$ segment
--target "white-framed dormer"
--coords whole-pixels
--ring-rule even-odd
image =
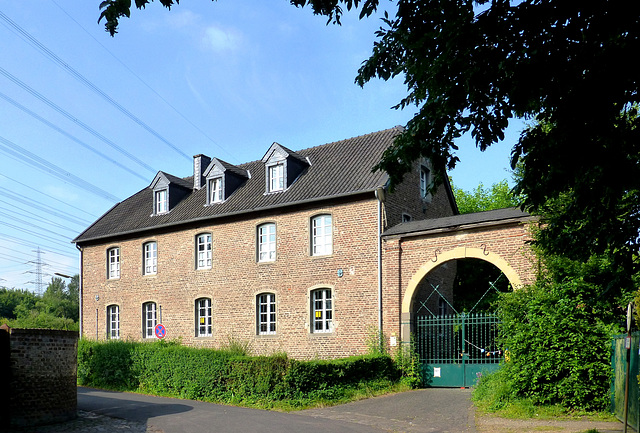
[[[207,193],[206,206],[214,205],[226,201],[249,177],[247,171],[217,158],[213,158],[204,172]]]
[[[296,153],[279,144],[274,142],[261,160],[265,165],[265,194],[279,193],[287,190],[309,165],[309,161]]]
[[[152,216],[162,215],[168,213],[190,192],[190,188],[187,182],[181,179],[161,171],[156,175],[149,188],[153,190],[152,200],[153,200]]]

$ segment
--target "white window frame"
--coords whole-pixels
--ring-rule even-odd
[[[333,304],[332,289],[328,288],[324,288],[311,291],[311,333],[328,333],[333,332]]]
[[[224,200],[223,191],[223,181],[222,177],[216,177],[209,180],[209,203],[211,204],[221,202]]]
[[[155,302],[147,302],[142,305],[143,321],[143,338],[153,338],[155,335],[155,328],[157,324],[157,306]]]
[[[157,273],[157,242],[153,241],[144,244],[143,253],[143,275],[153,275]]]
[[[430,171],[427,167],[423,166],[421,166],[420,171],[420,194],[422,198],[427,198],[428,196],[428,188],[430,180]]]
[[[196,269],[210,269],[212,266],[212,237],[210,233],[204,233],[196,236]]]
[[[313,217],[311,221],[311,255],[314,256],[329,255],[333,253],[332,219],[332,215],[328,214],[321,214]]]
[[[266,223],[259,226],[257,231],[258,257],[258,262],[271,262],[276,260],[276,227],[275,223]]]
[[[273,165],[268,166],[269,188],[269,192],[274,192],[283,191],[285,188],[285,178],[284,174],[285,170],[285,166],[284,162],[280,162]]]
[[[120,339],[120,329],[119,310],[119,306],[114,304],[107,306],[107,312],[106,316],[107,320],[107,339]]]
[[[258,295],[257,296],[257,311],[258,333],[260,335],[271,335],[276,334],[277,317],[276,312],[276,297],[274,293],[263,293]]]
[[[154,192],[154,202],[155,206],[154,209],[156,214],[162,214],[168,212],[168,188],[158,190]]]
[[[107,279],[116,279],[120,278],[120,251],[119,247],[115,247],[107,249]]]
[[[212,337],[212,303],[211,298],[200,298],[195,301],[196,323],[196,337]]]

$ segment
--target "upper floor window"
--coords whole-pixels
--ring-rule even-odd
[[[155,191],[154,197],[155,205],[155,214],[167,213],[168,209],[168,189],[163,189],[161,190]]]
[[[222,177],[218,177],[209,180],[209,203],[213,203],[220,202],[224,200],[223,195],[223,181]]]
[[[157,242],[149,242],[144,244],[144,256],[143,271],[144,275],[151,275],[157,273]]]
[[[404,213],[402,215],[402,222],[404,223],[413,221],[411,215]]]
[[[107,307],[107,339],[120,339],[120,332],[119,309],[119,305],[111,305]]]
[[[332,290],[327,288],[316,290],[311,293],[312,332],[319,333],[333,332],[333,325]]]
[[[200,298],[195,301],[196,315],[196,337],[207,337],[212,335],[212,304],[210,298]]]
[[[274,223],[269,223],[258,226],[258,261],[262,262],[273,261],[276,259],[276,227]]]
[[[197,257],[196,262],[196,269],[206,269],[211,268],[212,264],[212,247],[211,234],[201,234],[196,237],[196,253]]]
[[[311,252],[313,256],[324,255],[328,255],[332,253],[332,215],[318,215],[320,216],[313,217],[311,221]]]
[[[108,249],[107,254],[107,273],[108,279],[116,279],[120,277],[120,258],[119,247]]]
[[[430,173],[429,169],[423,166],[421,166],[420,173],[420,194],[422,198],[427,198],[430,180]]]
[[[155,302],[148,302],[143,304],[142,312],[143,320],[143,338],[150,338],[154,337],[155,333],[155,328],[157,324],[157,310]]]
[[[268,183],[269,187],[269,192],[273,192],[280,191],[284,190],[284,181],[285,183],[284,174],[284,163],[279,163],[268,167],[268,171],[269,181]]]
[[[257,295],[257,308],[258,330],[258,334],[262,335],[275,334],[276,332],[276,311],[275,294],[269,293]]]

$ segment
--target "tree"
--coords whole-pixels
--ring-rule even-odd
[[[494,184],[490,188],[486,188],[481,182],[476,188],[469,192],[463,190],[453,185],[453,191],[460,214],[464,214],[519,206],[519,199],[513,192],[507,181],[504,180]]]
[[[417,106],[418,111],[376,167],[389,173],[392,185],[399,183],[414,161],[423,156],[429,158],[436,167],[453,168],[458,161],[454,140],[469,132],[481,151],[502,139],[510,119],[517,117],[536,120],[536,125],[524,131],[512,152],[512,166],[523,163],[523,175],[516,186],[526,208],[542,215],[549,235],[537,239],[553,252],[584,261],[593,254],[607,254],[614,258],[612,263],[633,275],[638,267],[640,220],[640,130],[635,107],[640,101],[639,76],[632,62],[640,50],[640,2],[597,0],[589,2],[570,2],[563,0],[526,0],[515,2],[507,0],[397,0],[396,16],[385,15],[370,57],[360,67],[355,81],[361,86],[374,78],[386,79],[404,74],[408,94],[395,107]],[[309,5],[315,13],[328,16],[330,22],[339,23],[342,9],[361,8],[360,17],[369,16],[378,6],[378,0],[290,0],[295,7]],[[130,15],[131,0],[106,0],[100,5],[107,28],[114,35],[120,17]],[[443,180],[444,173],[435,172],[435,187]],[[136,0],[136,7],[143,8],[150,0]],[[173,0],[159,0],[166,7],[173,5]]]

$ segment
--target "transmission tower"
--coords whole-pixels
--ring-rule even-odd
[[[42,268],[45,266],[48,266],[48,264],[43,262],[41,255],[45,253],[37,246],[37,250],[33,250],[36,254],[36,260],[27,262],[28,263],[35,264],[35,271],[29,271],[25,272],[35,274],[35,281],[29,281],[28,284],[34,284],[36,287],[36,293],[41,296],[43,293],[44,284],[43,279],[43,272]]]

